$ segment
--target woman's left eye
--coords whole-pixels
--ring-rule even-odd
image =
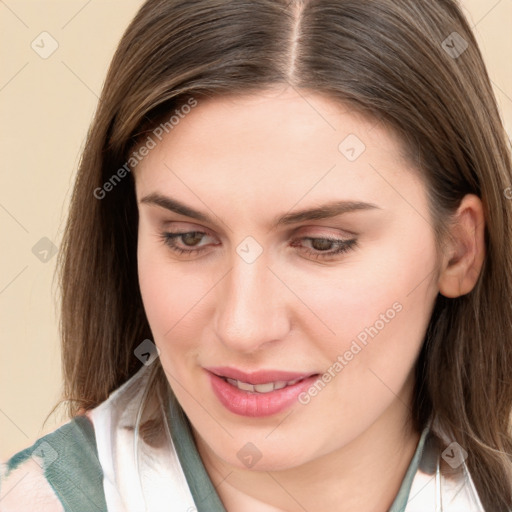
[[[298,242],[310,242],[311,248],[302,246],[307,255],[315,259],[327,259],[348,251],[354,248],[357,244],[357,239],[341,239],[333,237],[303,237],[293,240],[291,246],[296,247]],[[181,255],[194,255],[202,252],[206,250],[204,246],[199,245],[202,239],[209,236],[207,233],[199,231],[192,231],[190,232],[163,232],[160,236],[163,242],[173,251]],[[181,246],[177,244],[181,240]]]
[[[353,249],[357,246],[357,239],[341,239],[333,237],[304,237],[296,240],[300,241],[309,241],[313,249],[305,248],[308,255],[315,259],[329,259]],[[291,245],[295,246],[295,242]]]

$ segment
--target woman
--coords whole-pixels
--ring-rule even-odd
[[[70,510],[291,511],[315,510],[430,511],[512,511],[511,416],[512,259],[511,164],[504,132],[478,46],[456,3],[446,0],[176,1],[148,0],[125,32],[112,62],[79,169],[61,259],[63,363],[70,422],[4,464],[1,510]]]

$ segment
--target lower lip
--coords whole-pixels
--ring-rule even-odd
[[[212,387],[214,393],[222,404],[230,411],[235,414],[248,417],[261,417],[270,416],[278,413],[289,407],[298,400],[298,396],[305,391],[318,379],[318,375],[311,376],[293,385],[285,387],[281,389],[266,393],[260,393],[244,391],[230,384],[223,379],[208,371]]]

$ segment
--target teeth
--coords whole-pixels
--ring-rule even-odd
[[[251,385],[251,384],[238,381],[237,380],[237,385],[239,389],[247,391],[251,391],[253,392],[255,390],[253,385]]]
[[[254,390],[259,393],[267,393],[273,391],[274,391],[274,383],[271,382],[269,383],[254,385]]]
[[[237,379],[226,378],[227,382],[241,390],[252,392],[261,393],[267,393],[284,388],[284,387],[294,385],[304,378],[299,378],[292,381],[280,381],[272,382],[261,384],[254,385],[240,381],[236,380]]]

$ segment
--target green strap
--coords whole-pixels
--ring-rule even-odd
[[[409,499],[410,492],[413,480],[418,470],[420,460],[422,455],[425,442],[429,429],[427,426],[422,432],[418,445],[401,485],[398,493],[388,512],[404,512]]]
[[[85,510],[96,512],[107,512],[103,486],[103,474],[98,458],[94,429],[88,418],[84,416],[78,416],[55,431],[39,439],[30,447],[13,456],[8,462],[8,473],[15,469],[33,455],[37,455],[37,460],[42,460],[45,477],[57,496],[66,512],[81,512]]]
[[[177,454],[188,484],[198,512],[226,512],[200,457],[194,442],[189,421],[175,397],[171,393],[169,412],[170,431]]]

